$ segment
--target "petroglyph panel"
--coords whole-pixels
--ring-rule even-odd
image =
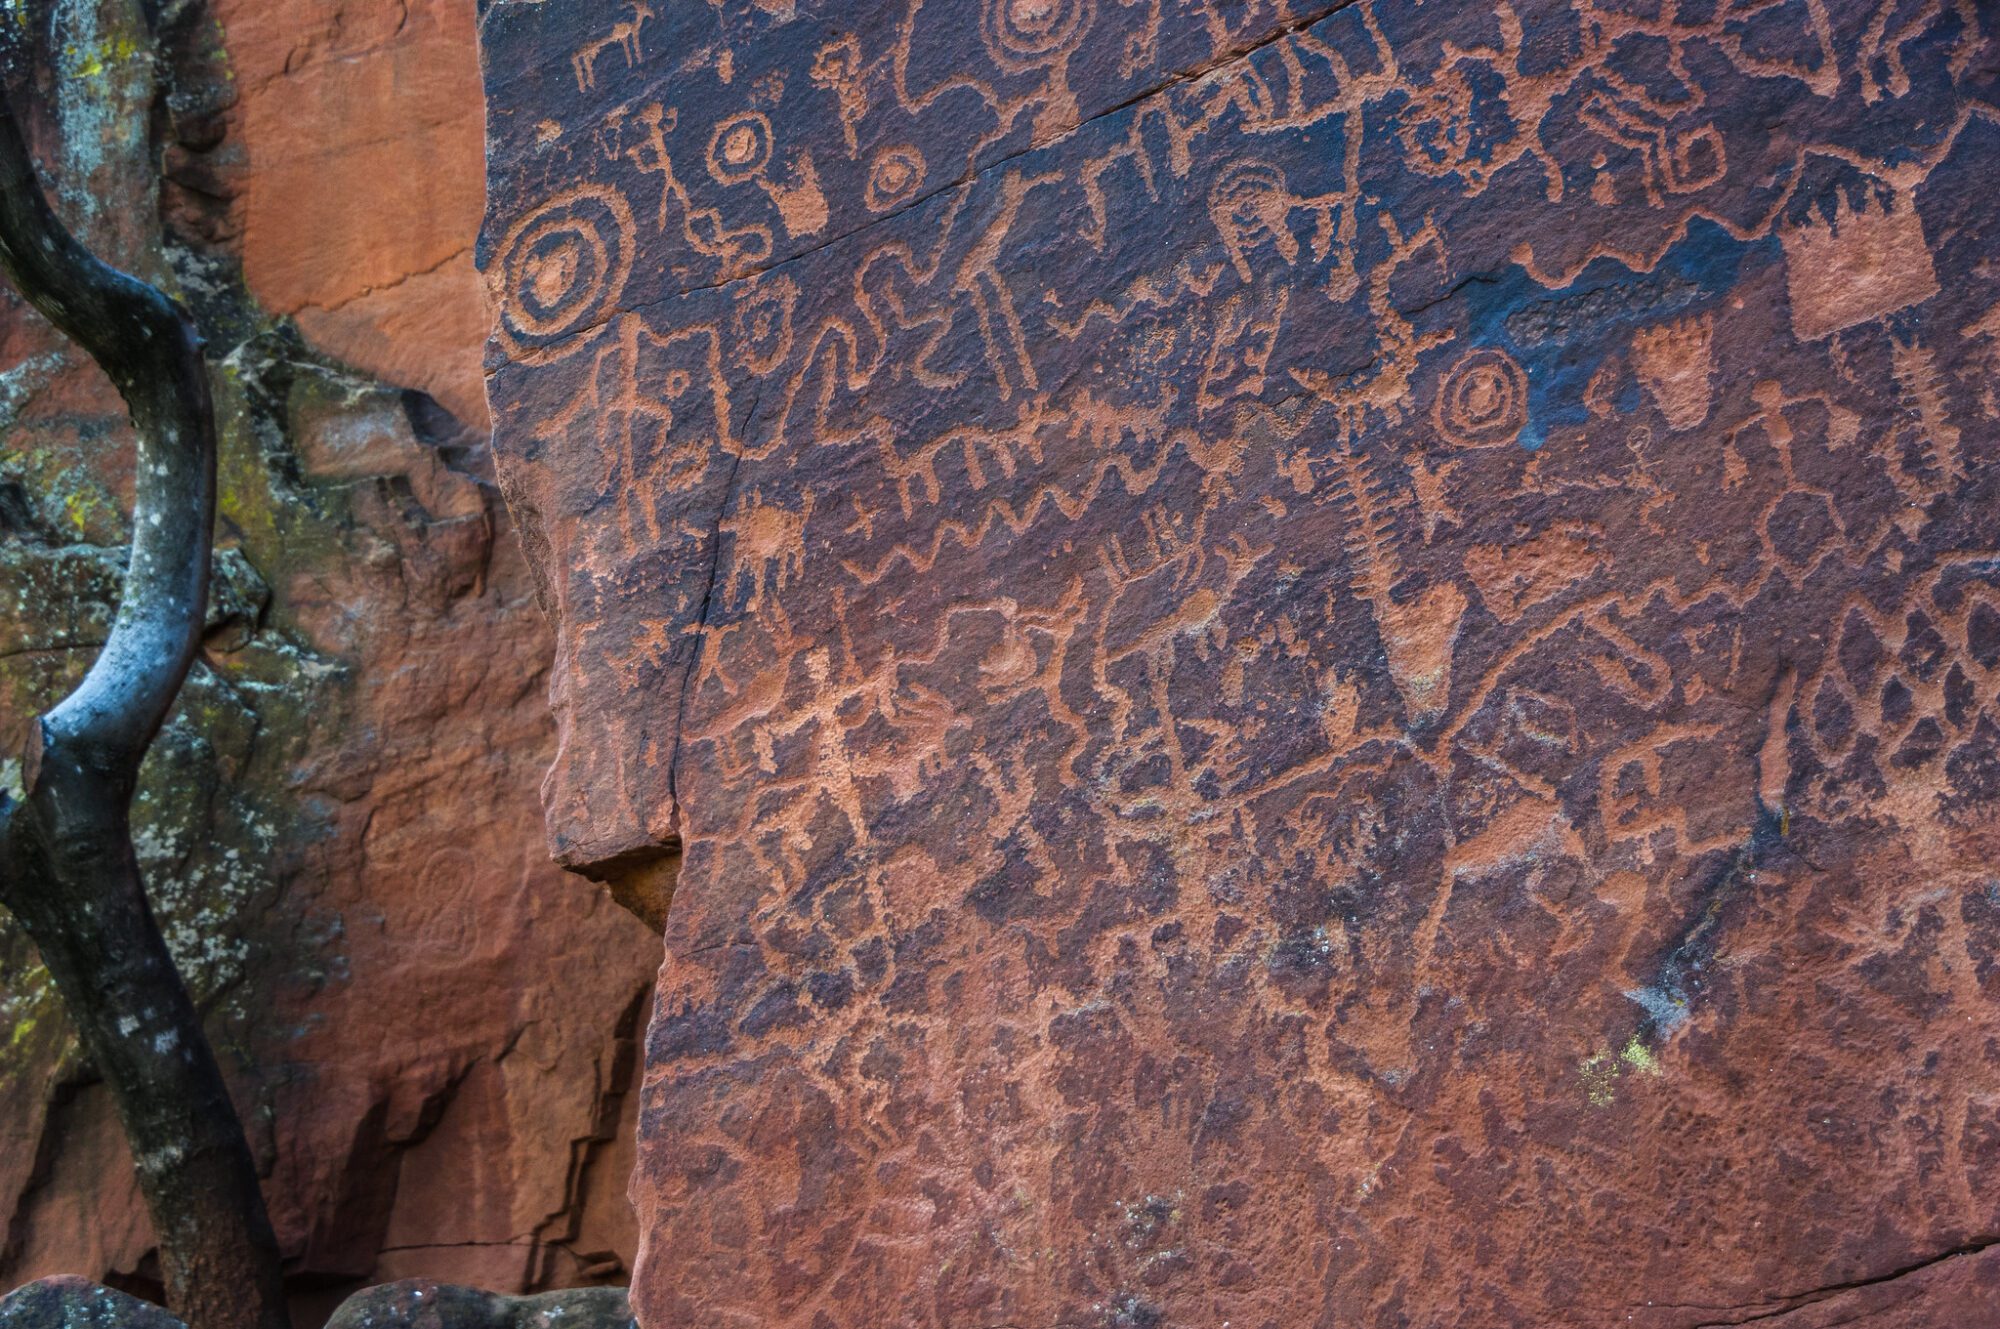
[[[492,156],[483,262],[499,313],[488,373],[504,473],[560,629],[553,689],[564,745],[544,792],[557,857],[602,874],[683,847],[647,1061],[636,1301],[648,1326],[1687,1326],[1785,1314],[1919,1265],[1883,1325],[1976,1321],[2000,1298],[1988,1274],[1939,1263],[2000,1233],[2000,467],[1999,15],[1972,0],[1552,0],[1450,5],[1241,0],[720,0],[710,5],[491,2],[483,16]]]

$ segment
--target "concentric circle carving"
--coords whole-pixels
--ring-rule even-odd
[[[873,212],[886,212],[900,205],[916,194],[923,184],[927,171],[926,162],[916,147],[904,145],[886,148],[873,159],[865,189],[864,200],[867,207]]]
[[[768,119],[759,112],[741,112],[719,121],[711,134],[707,150],[707,165],[712,176],[720,183],[734,185],[753,179],[765,170],[772,155],[772,130]]]
[[[982,15],[982,34],[991,56],[1004,70],[1019,72],[1047,66],[1071,52],[1093,17],[1094,0],[985,0]]]
[[[615,189],[592,184],[552,197],[517,220],[502,242],[494,269],[501,333],[515,355],[542,358],[576,348],[560,346],[565,340],[602,322],[621,296],[633,262],[635,232],[629,205]]]
[[[1527,423],[1527,377],[1519,364],[1504,351],[1494,348],[1479,348],[1466,353],[1441,378],[1433,408],[1433,422],[1446,441],[1461,447],[1494,447],[1514,443]]]

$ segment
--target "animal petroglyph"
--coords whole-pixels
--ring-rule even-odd
[[[487,6],[493,205],[482,254],[500,313],[489,378],[508,493],[534,530],[561,633],[552,675],[564,745],[546,788],[566,862],[602,872],[673,846],[683,854],[649,1045],[635,1199],[647,1237],[634,1294],[646,1323],[834,1326],[1694,1323],[1783,1313],[1994,1231],[2000,1091],[1989,1049],[2000,992],[2000,584],[1998,103],[1995,14],[1972,0],[1504,0],[1476,5],[1320,0],[900,0],[872,7],[747,2],[638,8],[581,1]],[[1943,1272],[1892,1280],[1948,1324],[1984,1315]]]
[[[572,54],[572,68],[579,92],[586,92],[596,86],[596,62],[606,50],[615,49],[623,56],[627,69],[636,66],[641,58],[640,36],[645,22],[657,16],[651,8],[641,0],[629,0],[630,18],[614,24],[606,35],[580,47]]]

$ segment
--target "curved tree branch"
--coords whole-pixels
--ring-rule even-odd
[[[0,265],[24,296],[61,331],[80,344],[107,373],[128,404],[139,437],[132,552],[118,614],[107,643],[83,682],[43,719],[48,738],[121,768],[135,769],[172,704],[198,647],[205,609],[214,508],[214,419],[200,336],[186,311],[155,288],[102,263],[75,239],[50,210],[12,110],[0,109]]]
[[[205,610],[214,508],[216,437],[201,339],[186,311],[159,291],[100,262],[72,237],[49,208],[13,111],[0,95],[0,266],[31,303],[102,365],[128,404],[139,435],[134,538],[121,601],[106,645],[81,683],[40,720],[25,759],[21,802],[0,795],[0,899],[34,939],[88,1055],[113,1092],[155,1230],[170,1305],[196,1329],[284,1329],[288,1322],[278,1253],[250,1149],[198,1015],[149,909],[131,840],[129,811],[141,760],[163,722],[198,650]]]

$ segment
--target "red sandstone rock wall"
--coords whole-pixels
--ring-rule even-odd
[[[657,944],[597,889],[549,865],[533,793],[553,740],[544,698],[550,636],[487,463],[479,352],[487,317],[470,250],[483,200],[481,116],[471,0],[322,0],[160,7],[96,0],[44,7],[33,76],[14,86],[68,214],[103,250],[189,298],[210,333],[223,426],[220,582],[207,649],[148,768],[138,843],[169,936],[207,1006],[269,1182],[272,1210],[307,1312],[361,1280],[426,1275],[509,1290],[623,1278],[636,1235],[622,1193],[630,1167],[633,1061]],[[74,678],[109,621],[129,500],[129,438],[121,403],[95,370],[10,296],[0,299],[0,618],[0,739],[14,752],[25,720]],[[149,1234],[107,1094],[79,1063],[56,1002],[19,935],[0,923],[0,1287],[59,1270],[146,1286]]]
[[[483,205],[483,100],[480,94],[473,3],[438,0],[217,0],[213,13],[223,32],[236,101],[229,111],[239,153],[233,209],[245,279],[264,309],[292,317],[313,347],[386,381],[427,391],[469,426],[485,430],[487,411],[478,351],[487,334],[488,313],[472,250]]]
[[[2000,41],[1992,8],[1965,0],[1520,0],[1471,4],[1050,0],[555,5],[493,0],[483,15],[491,165],[482,261],[497,298],[491,391],[504,478],[559,613],[549,831],[563,861],[615,876],[685,847],[648,1049],[638,1177],[641,1322],[680,1326],[1400,1326],[1974,1324],[2000,1319],[2000,814],[2000,400]]]

